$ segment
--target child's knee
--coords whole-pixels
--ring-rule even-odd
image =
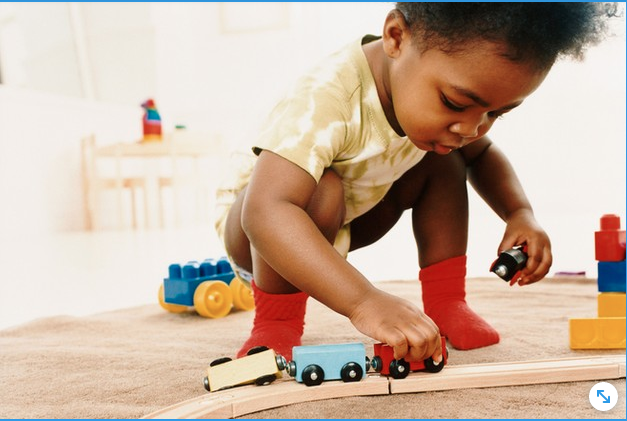
[[[231,207],[226,218],[223,239],[227,253],[233,261],[247,271],[252,271],[252,260],[250,250],[250,242],[241,225],[242,205],[246,191],[244,188],[238,195]]]

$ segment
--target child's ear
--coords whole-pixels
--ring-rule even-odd
[[[399,54],[404,45],[410,43],[411,33],[408,25],[402,13],[397,10],[392,10],[387,16],[384,25],[382,39],[383,37],[383,47],[386,54],[391,58],[396,58]]]

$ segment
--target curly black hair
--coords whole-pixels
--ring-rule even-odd
[[[423,50],[438,48],[447,52],[453,52],[470,41],[484,40],[503,44],[506,49],[503,54],[512,61],[527,61],[541,68],[550,68],[555,61],[562,57],[582,58],[586,48],[599,42],[606,35],[608,18],[618,16],[618,9],[616,3],[448,3],[400,2],[395,6],[403,15],[413,34],[413,38]]]

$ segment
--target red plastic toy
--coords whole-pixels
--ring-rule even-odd
[[[606,262],[615,262],[625,260],[626,256],[626,231],[620,229],[621,222],[619,216],[614,214],[605,214],[600,219],[600,230],[595,232],[595,260]]]

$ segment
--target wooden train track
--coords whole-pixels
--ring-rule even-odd
[[[147,415],[144,419],[163,419],[232,418],[263,410],[293,404],[342,397],[380,395],[473,388],[526,385],[625,378],[626,356],[622,355],[488,364],[449,366],[439,373],[413,373],[403,380],[396,380],[373,374],[360,382],[348,383],[337,381],[326,382],[318,386],[308,387],[291,379],[282,379],[268,386],[246,386],[205,394],[199,397],[187,400]]]

